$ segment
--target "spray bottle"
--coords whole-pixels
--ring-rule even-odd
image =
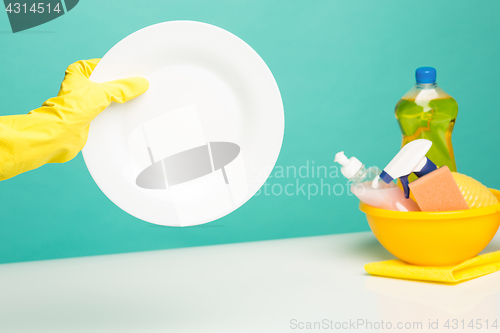
[[[405,197],[403,192],[394,182],[390,181],[381,180],[380,176],[382,171],[376,167],[366,168],[356,157],[347,158],[343,152],[338,152],[335,157],[335,161],[342,165],[341,172],[351,183],[351,192],[361,201],[371,206],[387,210],[410,211],[419,211],[418,205],[411,199]],[[385,180],[389,179],[387,175]]]
[[[419,178],[437,169],[436,165],[429,159],[426,156],[432,145],[432,141],[425,139],[419,139],[406,144],[384,169],[380,175],[380,178],[387,184],[391,183],[392,185],[394,179],[399,179],[404,191],[405,199],[410,197],[409,181],[408,177],[413,173]]]

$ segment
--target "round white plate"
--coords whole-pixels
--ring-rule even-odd
[[[172,21],[151,26],[133,33],[114,46],[102,59],[92,74],[91,81],[102,82],[133,76],[142,76],[150,81],[150,89],[143,95],[122,105],[113,103],[91,123],[89,137],[83,153],[86,164],[94,180],[107,197],[123,210],[140,219],[156,224],[172,226],[189,226],[209,222],[229,214],[250,199],[265,182],[278,158],[284,133],[284,115],[282,101],[276,81],[266,64],[252,48],[238,37],[216,26],[192,21]]]

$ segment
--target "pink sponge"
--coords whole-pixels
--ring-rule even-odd
[[[469,208],[464,198],[461,193],[459,188],[447,166],[444,166],[418,179],[409,184],[410,189],[417,203],[422,211],[448,211],[465,210]]]

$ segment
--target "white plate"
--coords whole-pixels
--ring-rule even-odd
[[[100,82],[140,75],[150,81],[150,89],[145,94],[123,105],[113,103],[91,123],[89,137],[83,153],[86,164],[94,180],[107,197],[123,210],[136,217],[152,223],[171,226],[188,226],[209,222],[229,214],[250,199],[265,182],[278,158],[284,133],[284,117],[282,101],[275,79],[263,60],[249,45],[231,33],[209,24],[190,21],[174,21],[154,25],[135,32],[118,43],[103,57],[91,76],[91,81]]]

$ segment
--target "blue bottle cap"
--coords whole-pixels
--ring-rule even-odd
[[[431,84],[436,82],[436,75],[437,77],[436,69],[432,67],[420,67],[416,69],[416,80],[417,84]]]

